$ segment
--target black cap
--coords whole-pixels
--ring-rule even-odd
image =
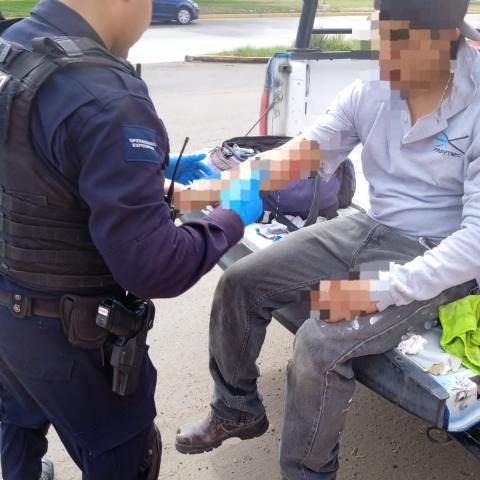
[[[473,40],[480,40],[480,34],[470,25],[464,21],[471,0],[374,0],[374,8],[380,11],[380,20],[409,20],[411,28],[424,29],[442,29],[459,28],[461,32],[464,36]]]

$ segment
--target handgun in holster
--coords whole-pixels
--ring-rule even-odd
[[[99,304],[96,319],[96,324],[105,329],[112,335],[110,363],[113,369],[113,379],[112,390],[119,395],[126,396],[135,392],[141,375],[147,346],[146,342],[148,331],[152,328],[155,314],[155,308],[152,301],[140,299],[132,295],[128,296],[121,300],[110,298],[104,300]]]

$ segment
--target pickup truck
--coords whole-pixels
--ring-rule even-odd
[[[448,356],[439,346],[441,331],[437,322],[425,326],[427,333],[423,335],[428,342],[423,353],[413,356],[406,356],[396,349],[380,355],[357,359],[354,368],[357,380],[381,396],[430,424],[428,435],[433,442],[440,438],[457,440],[480,460],[480,377],[462,367],[458,371],[435,377],[427,371],[431,365],[447,360]],[[313,34],[352,34],[352,29],[324,30],[314,28],[318,0],[305,0],[302,14],[300,19],[295,49],[286,54],[276,54],[270,60],[267,69],[265,86],[261,103],[260,135],[294,136],[326,110],[328,104],[341,89],[378,66],[369,51],[340,52],[325,52],[308,48]],[[244,256],[270,246],[270,241],[257,235],[254,225],[247,228],[244,239],[221,259],[220,266],[225,268]],[[356,166],[357,189],[352,206],[339,212],[340,215],[347,215],[359,210],[368,210],[367,184],[362,174],[357,152],[353,152],[351,159]],[[275,312],[275,318],[294,334],[295,328],[292,320],[295,308],[289,308]],[[333,73],[336,81],[331,81]]]

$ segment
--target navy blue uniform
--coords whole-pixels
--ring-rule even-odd
[[[142,298],[173,297],[187,290],[206,273],[229,248],[239,241],[243,233],[243,224],[235,212],[217,209],[206,219],[176,227],[170,218],[170,212],[163,195],[164,183],[163,169],[169,146],[165,127],[157,115],[144,82],[121,71],[96,67],[57,71],[36,97],[32,118],[32,142],[41,160],[61,173],[73,192],[81,197],[90,209],[89,227],[92,239],[120,286]],[[111,374],[102,364],[101,352],[76,349],[69,344],[58,320],[36,317],[21,320],[14,318],[6,307],[0,307],[0,403],[2,467],[5,480],[37,480],[40,473],[40,459],[46,450],[45,430],[53,424],[72,457],[83,471],[85,479],[134,479],[144,453],[146,435],[155,417],[154,394],[156,379],[155,369],[147,356],[138,389],[132,396],[123,398],[111,393]],[[102,44],[95,31],[76,13],[56,0],[45,0],[33,10],[32,17],[9,28],[2,37],[29,47],[33,38],[45,36],[67,36],[88,37]],[[46,295],[27,290],[0,276],[0,290],[37,297]],[[159,311],[158,326],[165,320]]]

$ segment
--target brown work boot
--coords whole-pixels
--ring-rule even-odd
[[[199,421],[180,427],[177,432],[175,448],[181,453],[188,454],[197,454],[207,452],[219,447],[225,440],[236,437],[242,440],[252,439],[261,436],[268,430],[269,424],[267,417],[265,416],[252,423],[246,424],[234,425],[223,423],[211,415]]]

